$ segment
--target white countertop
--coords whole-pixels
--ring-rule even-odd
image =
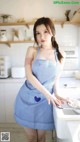
[[[61,78],[60,79],[60,87],[69,88],[78,86],[76,87],[80,87],[80,80],[76,79],[72,77],[63,77]],[[11,81],[16,82],[17,81],[18,82],[23,81],[27,78],[17,78],[7,77],[9,78],[5,78],[1,79],[0,77],[0,82],[10,82]]]
[[[80,142],[80,124],[77,120],[76,122],[72,123],[74,122],[67,122],[67,126],[68,126],[71,140],[71,142]]]
[[[80,122],[80,115],[74,112],[74,116],[73,114],[67,115],[69,114],[64,114],[63,109],[55,108],[54,112],[55,110],[56,112],[54,113],[56,113],[58,118],[64,120],[68,121],[69,120],[74,121],[78,121],[79,120]]]
[[[66,140],[68,142],[80,142],[80,115],[75,113],[75,114],[74,116],[74,112],[69,114],[65,114],[63,111],[63,109],[58,109],[60,108],[55,107],[53,112],[55,124],[57,136],[58,138]]]
[[[4,83],[15,82],[13,83],[18,82],[23,82],[27,79],[25,78],[14,78],[8,77],[10,78],[0,79],[0,83]]]
[[[61,78],[60,79],[60,87],[69,88],[80,87],[80,80],[73,77],[63,77]]]

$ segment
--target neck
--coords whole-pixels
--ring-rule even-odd
[[[41,46],[41,49],[44,50],[52,50],[55,49],[51,46],[45,46],[47,47]]]

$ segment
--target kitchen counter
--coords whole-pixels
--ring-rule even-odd
[[[73,122],[75,123],[71,122],[67,122],[67,126],[68,126],[71,140],[71,142],[80,142],[80,120],[78,121]]]
[[[68,108],[65,107],[66,106],[65,104],[63,105],[64,107],[62,107],[66,109],[62,109],[55,107],[54,106],[54,110],[53,112],[55,124],[57,136],[58,142],[80,142],[80,114],[78,114],[72,110]],[[63,89],[62,91],[65,97],[78,98],[80,98],[80,88],[75,88],[77,89],[73,88],[69,88],[67,89]]]
[[[71,88],[80,87],[80,80],[75,78],[76,77],[61,77],[60,80],[60,87],[63,88]]]
[[[60,88],[73,88],[80,87],[80,80],[76,79],[72,77],[67,77],[69,78],[63,77],[61,77],[60,80]],[[0,83],[3,82],[12,82],[10,81],[15,82],[22,82],[26,80],[26,78],[17,78],[7,77],[9,78],[5,78],[1,79],[0,77]]]
[[[10,78],[0,79],[0,83],[7,83],[12,82],[17,83],[15,82],[19,83],[17,82],[23,82],[27,79],[25,78],[14,78],[8,77]]]

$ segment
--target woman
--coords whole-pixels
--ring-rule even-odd
[[[55,30],[54,26],[52,22],[49,18],[41,17],[43,18],[40,18],[35,22],[34,27],[33,29],[35,42],[37,43],[37,47],[30,47],[28,48],[25,60],[25,65],[26,77],[27,79],[21,88],[16,99],[15,106],[15,118],[17,123],[23,126],[26,132],[28,138],[28,142],[45,142],[45,138],[46,130],[51,130],[55,129],[54,123],[53,112],[53,107],[58,105],[60,106],[63,102],[66,99],[61,98],[58,94],[58,82],[63,66],[64,58],[62,54],[60,53],[58,45],[55,39]]]

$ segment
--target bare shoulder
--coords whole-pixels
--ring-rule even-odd
[[[26,54],[26,56],[32,57],[32,55],[33,57],[35,53],[36,55],[37,50],[38,49],[33,46],[29,46],[31,47],[28,47]]]
[[[28,46],[27,52],[32,52],[32,53],[36,52],[36,48],[34,46],[30,46],[29,48]]]

